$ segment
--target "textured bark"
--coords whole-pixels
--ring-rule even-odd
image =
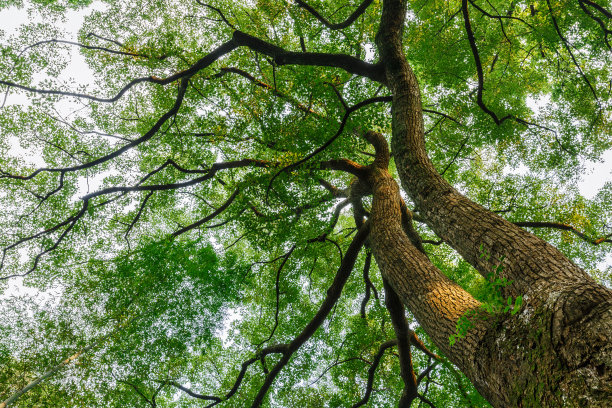
[[[418,82],[403,53],[402,36],[406,2],[399,0],[385,0],[377,44],[386,75],[386,83],[393,94],[392,117],[392,147],[402,186],[410,196],[420,214],[438,235],[485,276],[504,258],[501,274],[513,283],[505,289],[504,296],[523,295],[525,307],[516,316],[499,316],[472,330],[459,347],[448,348],[447,325],[458,318],[456,312],[476,307],[460,291],[432,272],[426,259],[417,255],[415,250],[387,220],[398,215],[385,204],[382,218],[372,214],[372,234],[374,253],[390,252],[376,257],[384,275],[433,340],[474,383],[478,390],[495,406],[612,406],[612,292],[594,281],[582,270],[551,245],[464,197],[439,175],[427,155],[425,148],[422,111]],[[374,204],[388,201],[394,187],[390,181],[373,181]],[[432,293],[443,296],[445,305],[430,306]],[[405,263],[397,259],[403,256]]]
[[[377,150],[377,159],[371,167],[368,179],[373,195],[372,207],[370,217],[371,222],[370,243],[374,255],[383,277],[405,305],[414,315],[424,329],[442,351],[464,372],[472,372],[474,368],[472,358],[489,322],[485,320],[477,320],[474,328],[468,332],[468,336],[451,347],[448,338],[456,332],[456,325],[459,319],[469,311],[478,310],[480,303],[437,269],[421,251],[411,243],[402,227],[401,199],[398,186],[386,169],[389,155],[387,150]],[[373,133],[365,137],[372,142]],[[382,155],[387,159],[379,160]]]

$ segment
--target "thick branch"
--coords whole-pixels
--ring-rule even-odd
[[[350,55],[342,54],[295,52],[287,51],[282,48],[240,31],[234,31],[233,40],[238,46],[246,46],[253,50],[272,58],[278,66],[287,65],[324,66],[339,68],[344,70],[352,74],[369,78],[377,82],[384,82],[384,75],[382,66],[368,63]]]

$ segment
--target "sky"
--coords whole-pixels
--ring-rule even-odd
[[[588,161],[584,163],[586,170],[579,185],[581,194],[588,198],[592,198],[607,181],[612,182],[612,150],[608,150],[601,158],[601,161],[597,162]],[[4,10],[0,10],[0,29],[8,35],[16,33],[21,24],[25,23],[31,18],[26,9],[18,9],[14,6]],[[75,47],[71,51],[70,62],[69,66],[61,75],[66,78],[74,78],[77,83],[87,84],[91,76],[90,71],[84,59]],[[77,32],[83,21],[83,17],[99,6],[94,3],[85,9],[77,11],[68,11],[63,28],[67,35],[61,39],[77,41]],[[14,93],[9,96],[7,103],[12,104],[28,104],[27,94],[23,93],[18,94]],[[30,154],[16,147],[11,153],[23,155]],[[36,157],[32,157],[32,161],[36,161]]]
[[[586,170],[581,180],[578,184],[581,194],[587,198],[592,198],[606,182],[612,182],[612,149],[604,154],[599,162],[584,162]],[[40,22],[40,16],[31,17],[26,9],[19,9],[11,7],[0,11],[0,28],[6,36],[17,33],[20,25],[35,17]],[[71,47],[70,63],[65,71],[60,76],[65,79],[73,78],[77,84],[87,84],[92,75],[84,59],[79,52],[77,47]],[[77,41],[77,32],[83,21],[84,16],[90,13],[97,8],[105,6],[94,3],[85,9],[77,11],[68,11],[63,28],[65,35],[62,40]],[[26,151],[15,142],[9,152],[10,155],[26,158],[31,164],[42,163],[42,159],[34,152]],[[98,179],[82,180],[81,186],[77,195],[83,195],[90,191],[95,190],[101,181],[102,177]],[[28,95],[24,93],[18,93],[12,92],[7,99],[7,104],[28,104]],[[612,254],[601,264],[604,268],[612,264]],[[71,109],[67,104],[66,109]],[[518,170],[512,170],[515,174]],[[0,128],[0,138],[2,130]]]

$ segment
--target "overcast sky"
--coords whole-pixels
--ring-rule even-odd
[[[579,184],[580,191],[586,198],[592,198],[605,183],[607,181],[612,181],[612,150],[608,150],[602,157],[602,162],[585,162],[586,171],[581,182]],[[17,9],[15,6],[7,9],[0,11],[0,29],[4,31],[5,35],[10,35],[17,32],[20,25],[27,21],[29,17],[26,9]],[[90,72],[83,58],[76,47],[72,49],[71,62],[68,69],[64,72],[62,76],[75,78],[78,83],[86,84],[91,77]],[[93,5],[84,10],[76,11],[69,11],[63,28],[66,32],[65,40],[71,40],[75,41],[77,38],[77,32],[80,27],[83,20],[83,16],[91,12],[95,5]],[[27,99],[28,95],[24,93],[10,95],[7,101],[10,104],[16,104],[27,103]]]
[[[602,157],[602,162],[585,162],[586,170],[579,185],[581,193],[587,198],[592,198],[607,181],[612,182],[612,150],[608,150]],[[26,9],[11,8],[0,11],[0,30],[4,31],[4,36],[9,36],[17,33],[19,26],[31,18]],[[75,46],[71,50],[71,62],[67,70],[62,73],[62,77],[75,79],[77,83],[87,84],[90,80],[91,74],[83,58]],[[93,4],[86,9],[78,11],[68,11],[66,21],[62,28],[67,32],[62,39],[76,41],[77,37],[77,32],[82,23],[84,15],[89,14],[94,8],[105,6]],[[15,144],[9,153],[13,155],[28,156],[28,161],[35,163],[40,160],[31,152],[27,152]],[[28,104],[28,95],[24,93],[12,93],[6,101],[10,104]],[[97,181],[91,179],[83,183],[83,189],[96,189]],[[602,267],[612,265],[612,255],[603,263]],[[9,80],[11,78],[1,78]],[[1,137],[2,129],[0,130]]]

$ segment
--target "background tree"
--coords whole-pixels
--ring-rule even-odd
[[[15,281],[36,289],[35,295],[5,296],[2,317],[0,400],[22,406],[352,406],[485,406],[488,400],[493,406],[609,406],[612,396],[612,300],[609,269],[601,266],[611,243],[611,182],[589,200],[576,189],[586,159],[596,159],[610,147],[610,4],[585,0],[529,3],[366,0],[360,4],[328,2],[142,2],[93,4],[76,41],[63,40],[59,24],[68,9],[86,7],[90,2],[30,4],[31,13],[45,16],[46,24],[31,23],[3,39],[0,84],[6,89],[1,114],[2,283],[6,289]],[[92,75],[87,84],[73,83],[63,72],[72,48],[84,55]],[[28,95],[30,104],[10,104],[15,94]],[[42,157],[35,162],[19,151]]]

